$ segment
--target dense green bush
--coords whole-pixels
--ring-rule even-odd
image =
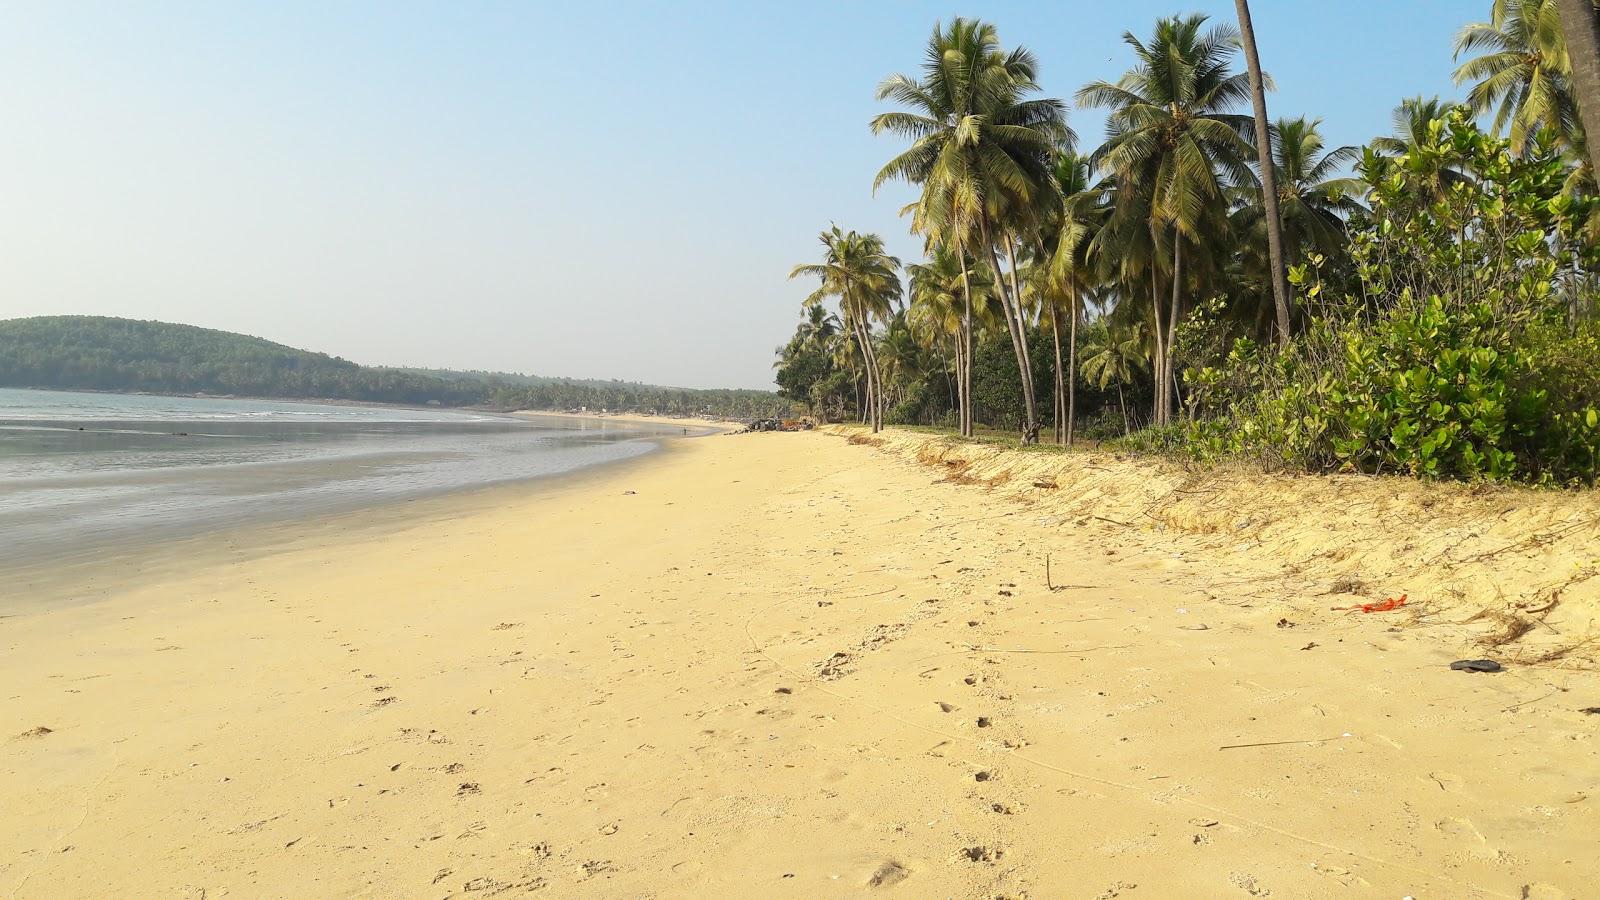
[[[1189,368],[1188,445],[1198,456],[1251,455],[1267,463],[1320,471],[1401,472],[1428,478],[1515,480],[1548,484],[1593,483],[1600,469],[1600,374],[1596,366],[1600,335],[1592,318],[1581,318],[1577,279],[1564,277],[1567,267],[1594,253],[1579,237],[1588,206],[1563,192],[1566,169],[1552,145],[1543,142],[1521,158],[1458,114],[1447,122],[1435,122],[1428,142],[1398,159],[1367,153],[1360,173],[1372,185],[1371,214],[1353,230],[1351,252],[1357,280],[1356,288],[1330,296],[1314,258],[1291,272],[1311,321],[1287,348],[1268,348],[1240,339],[1218,363]]]

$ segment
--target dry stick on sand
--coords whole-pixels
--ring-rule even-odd
[[[1050,562],[1051,564],[1051,554],[1046,553],[1045,558],[1045,572],[1047,588],[1049,591],[1054,592],[1058,590],[1052,583]],[[1066,589],[1064,587],[1060,589]]]
[[[1040,654],[1080,654],[1103,650],[1125,649],[1131,645],[1117,645],[1093,647],[1077,649],[1064,648],[1060,649],[1036,649],[1024,648],[1016,649],[1008,648],[986,647],[969,644],[966,651],[956,651],[963,652],[1025,653]]]
[[[1219,750],[1286,745],[1319,744],[1343,739],[1343,736],[1324,739],[1294,740],[1259,742],[1220,746]]]

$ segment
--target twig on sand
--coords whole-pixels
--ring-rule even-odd
[[[1001,518],[1015,515],[1024,510],[1014,510],[1012,511],[991,516],[984,516],[954,521],[947,523],[937,523],[929,527],[926,531],[931,531],[942,528],[953,527],[961,525]]]
[[[1008,648],[986,647],[968,644],[966,652],[1020,653],[1041,654],[1080,654],[1103,650],[1124,649],[1131,645],[1117,645],[1071,649],[1067,648],[1055,649]]]
[[[1340,740],[1343,736],[1323,739],[1291,740],[1259,742],[1220,746],[1219,750],[1286,745],[1296,745],[1317,744]]]
[[[1059,588],[1053,585],[1051,574],[1051,554],[1046,553],[1045,558],[1045,572],[1047,588],[1050,592],[1055,592],[1059,590],[1066,590],[1066,585]]]
[[[1536,703],[1557,695],[1566,691],[1566,688],[1557,688],[1547,694],[1506,707],[1502,711],[1509,712],[1531,704]]]
[[[1125,522],[1097,515],[1092,515],[1094,519],[1129,528],[1136,527],[1131,523]]]

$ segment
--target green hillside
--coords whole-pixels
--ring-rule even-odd
[[[775,414],[787,407],[772,392],[744,390],[694,390],[615,381],[572,380],[510,374],[373,367],[240,334],[186,325],[95,316],[47,316],[0,321],[0,387],[190,394],[201,393],[280,398],[335,399],[412,404],[489,405],[501,408],[559,409],[586,408],[678,414],[706,413],[737,417]]]
[[[255,337],[186,325],[91,316],[53,316],[0,321],[0,386],[170,393],[207,393],[296,398],[332,398],[383,402],[461,404],[484,400],[481,385],[451,383],[421,375],[363,367],[337,357],[296,349]]]

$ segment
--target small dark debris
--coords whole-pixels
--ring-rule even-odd
[[[1280,618],[1275,625],[1280,629],[1287,628],[1291,628],[1296,627],[1296,623],[1291,621],[1286,618]]]
[[[1596,706],[1594,707],[1590,707],[1579,710],[1581,713],[1593,715],[1600,715],[1600,706]]]
[[[1450,669],[1458,671],[1494,673],[1502,671],[1502,666],[1498,662],[1488,659],[1477,659],[1473,660],[1459,660],[1450,664]]]
[[[982,716],[977,718],[976,722],[977,728],[988,728],[991,724],[991,720],[987,717]]]
[[[775,689],[774,693],[788,695],[793,693],[792,688],[786,687],[780,687]]]
[[[993,849],[979,845],[965,848],[960,853],[968,860],[974,862],[995,862],[1003,857],[1003,851],[997,848]]]

